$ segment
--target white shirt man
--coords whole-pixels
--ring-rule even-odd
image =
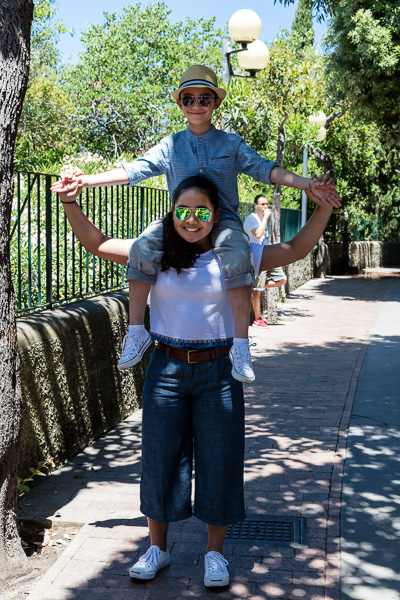
[[[262,195],[257,195],[254,200],[254,212],[247,217],[244,223],[244,227],[246,232],[249,236],[251,242],[266,245],[269,243],[268,229],[267,227],[271,212],[268,199]],[[270,271],[261,273],[256,279],[252,294],[252,302],[255,319],[252,326],[263,328],[269,327],[263,318],[262,320],[260,309],[260,296],[262,290],[274,287],[279,287],[285,284],[287,279],[282,267],[278,267]]]

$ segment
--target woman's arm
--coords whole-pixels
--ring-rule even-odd
[[[107,237],[85,216],[77,202],[65,193],[58,193],[66,215],[76,236],[82,245],[91,253],[102,258],[125,265],[127,264],[128,253],[126,240]],[[75,193],[75,198],[79,195],[80,191]]]
[[[306,224],[294,238],[287,242],[268,246],[264,246],[260,266],[260,272],[270,270],[276,267],[287,265],[303,258],[311,251],[318,241],[324,230],[329,220],[332,211],[332,207],[322,206],[317,206],[312,216]]]

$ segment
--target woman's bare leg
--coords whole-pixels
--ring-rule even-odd
[[[151,545],[157,545],[164,553],[167,549],[167,538],[169,523],[163,523],[149,518],[147,519],[150,532]]]
[[[220,552],[218,553],[223,554],[223,549],[224,541],[226,533],[228,526],[216,526],[207,524],[208,534],[208,542],[206,552],[215,551]]]

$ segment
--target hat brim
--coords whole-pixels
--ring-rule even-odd
[[[174,100],[178,100],[179,98],[180,93],[187,87],[198,88],[208,88],[214,92],[217,96],[219,99],[224,100],[227,94],[226,90],[219,88],[211,86],[207,86],[206,82],[201,84],[194,84],[189,86],[185,86],[180,88],[172,93],[171,95]]]

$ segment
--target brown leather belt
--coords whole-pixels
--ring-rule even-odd
[[[162,353],[172,358],[188,362],[188,363],[193,364],[214,359],[219,357],[226,356],[229,352],[231,345],[227,345],[202,349],[179,350],[173,347],[158,341],[157,347]]]

